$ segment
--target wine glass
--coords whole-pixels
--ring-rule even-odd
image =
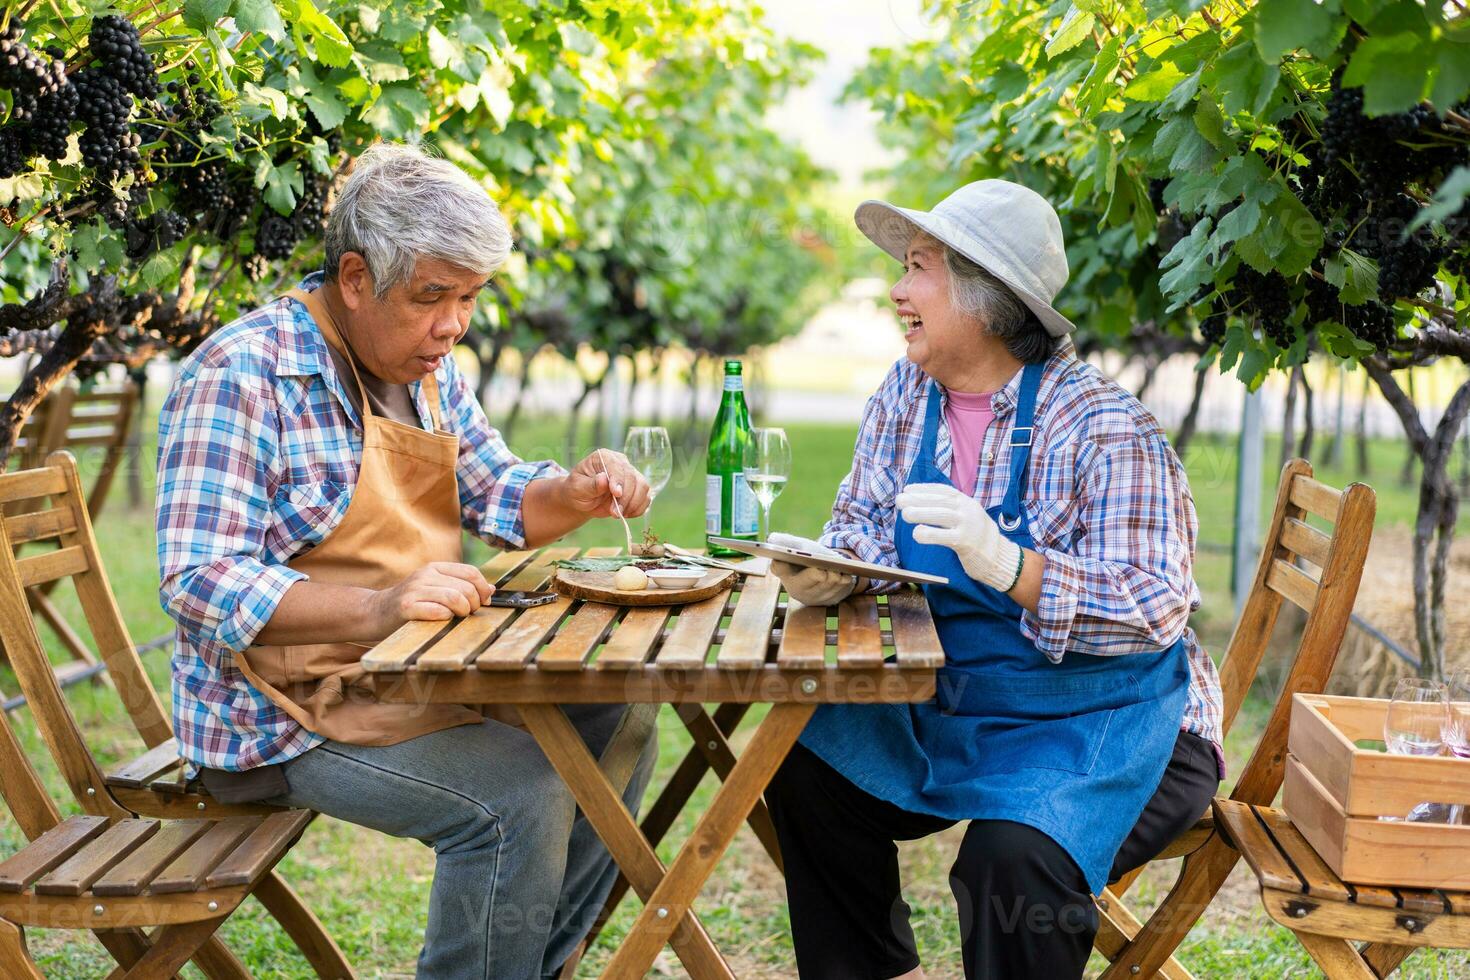
[[[764,525],[761,541],[769,535],[769,515],[772,504],[784,489],[791,470],[791,453],[786,434],[781,427],[752,428],[744,450],[743,470],[746,481],[761,506]]]
[[[645,536],[649,532],[652,506],[657,494],[667,485],[672,473],[673,455],[667,430],[660,426],[636,426],[629,429],[625,440],[624,453],[632,465],[640,471],[649,484],[650,495],[648,508],[644,512],[644,526]]]
[[[1421,756],[1439,755],[1444,746],[1444,732],[1449,727],[1448,693],[1443,683],[1419,678],[1401,678],[1397,683],[1384,721],[1384,740],[1390,753]],[[1421,802],[1410,811],[1406,819],[1416,822],[1446,822],[1449,815],[1448,804]]]

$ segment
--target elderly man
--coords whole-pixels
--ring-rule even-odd
[[[460,557],[462,527],[501,548],[537,547],[615,509],[639,515],[649,503],[648,485],[620,453],[604,452],[567,472],[552,462],[520,461],[491,427],[449,354],[466,329],[480,290],[511,250],[508,227],[486,192],[459,169],[406,146],[378,145],[361,155],[328,220],[324,272],[216,332],[185,363],[161,413],[157,519],[162,605],[178,625],[173,670],[173,713],[182,754],[210,791],[224,801],[262,800],[311,809],[434,847],[436,861],[420,977],[532,978],[552,975],[585,934],[617,871],[542,753],[526,731],[457,706],[379,704],[359,686],[361,652],[405,622],[468,615],[489,600],[494,587]],[[607,745],[623,717],[617,706],[587,706],[569,712],[594,754]],[[630,806],[642,794],[654,759],[649,740],[626,793]]]

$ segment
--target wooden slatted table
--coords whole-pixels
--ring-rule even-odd
[[[1218,798],[1213,802],[1217,823],[1259,880],[1263,905],[1272,919],[1292,931],[1329,980],[1375,980],[1388,976],[1415,947],[1470,948],[1470,893],[1435,889],[1389,888],[1343,882],[1325,863],[1282,810]]]
[[[486,608],[452,623],[409,623],[364,655],[362,663],[381,701],[513,705],[567,784],[644,907],[603,976],[641,979],[667,942],[695,980],[734,977],[690,906],[739,828],[747,820],[778,867],[780,856],[761,794],[817,706],[824,703],[905,703],[932,700],[943,655],[926,602],[918,590],[850,598],[833,610],[784,599],[775,576],[737,577],[735,590],[688,606],[624,608],[565,598],[525,610]],[[646,736],[661,703],[672,704],[695,743],[639,826],[620,797],[633,761],[608,754],[596,761],[559,706],[572,703],[627,703],[640,723],[623,727]],[[502,553],[482,567],[501,590],[546,588],[555,560],[579,553],[574,547],[551,547],[535,551]],[[672,863],[665,868],[653,849],[687,803],[702,776],[711,767],[723,782]],[[756,702],[772,706],[738,759],[727,739]]]

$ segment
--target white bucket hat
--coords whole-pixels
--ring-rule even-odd
[[[855,212],[856,225],[873,242],[902,263],[914,234],[921,230],[971,260],[1012,289],[1053,337],[1062,337],[1075,330],[1075,326],[1051,306],[1052,301],[1068,279],[1069,272],[1058,214],[1044,198],[1022,185],[999,179],[986,179],[967,184],[951,194],[930,211],[902,208],[877,200],[864,201]]]

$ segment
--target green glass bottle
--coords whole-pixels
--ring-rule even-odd
[[[738,360],[726,360],[724,367],[723,394],[710,436],[707,461],[706,496],[706,535],[728,537],[755,541],[758,536],[758,507],[756,497],[746,481],[743,468],[745,446],[750,438],[751,424],[743,393],[742,365]],[[717,556],[731,556],[739,553],[706,541],[709,554]]]

